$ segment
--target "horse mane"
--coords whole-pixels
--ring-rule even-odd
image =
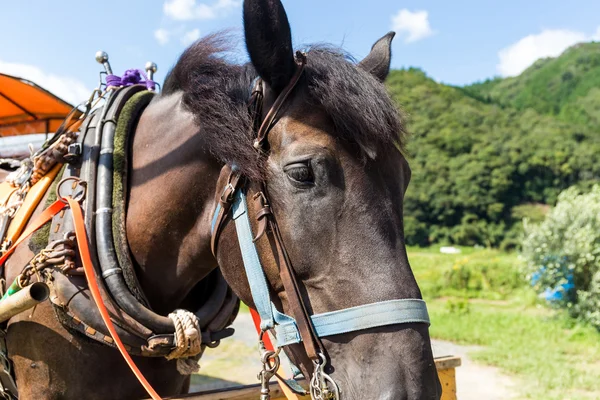
[[[312,103],[321,107],[332,120],[336,129],[335,134],[342,140],[360,145],[362,151],[369,149],[379,152],[384,152],[390,149],[404,150],[406,133],[398,107],[388,93],[385,85],[372,75],[360,67],[352,57],[339,48],[327,45],[315,45],[308,48],[305,75],[308,95]]]
[[[263,175],[253,143],[251,123],[247,105],[251,90],[251,83],[256,74],[251,66],[233,64],[226,60],[229,50],[230,35],[221,33],[205,37],[193,44],[183,52],[176,64],[168,74],[163,87],[162,95],[169,95],[182,90],[182,103],[194,116],[196,122],[210,147],[209,150],[213,156],[223,163],[236,164],[246,176],[252,179],[260,179]]]
[[[182,90],[182,103],[195,117],[197,123],[210,146],[210,153],[223,163],[235,163],[246,176],[252,179],[260,179],[264,177],[262,161],[253,147],[252,123],[248,110],[248,100],[251,94],[252,83],[256,76],[254,68],[250,64],[240,65],[227,61],[229,34],[215,34],[200,39],[184,51],[176,64],[167,75],[163,86],[162,95],[169,95]],[[310,103],[322,108],[330,117],[336,129],[332,134],[337,135],[339,139],[359,145],[364,157],[367,150],[387,151],[391,148],[403,148],[406,135],[398,109],[382,83],[358,66],[350,56],[335,47],[316,44],[307,50],[308,62],[300,85],[307,96]]]

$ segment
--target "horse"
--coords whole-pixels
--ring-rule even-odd
[[[404,151],[405,131],[397,108],[383,85],[390,68],[392,32],[379,40],[363,60],[355,64],[342,50],[327,46],[313,46],[305,50],[306,64],[302,75],[298,75],[287,16],[280,0],[245,0],[243,6],[244,32],[250,63],[242,65],[229,62],[224,54],[230,39],[223,33],[206,37],[187,48],[165,79],[162,92],[151,101],[139,119],[130,147],[126,225],[127,241],[136,266],[138,280],[154,310],[163,315],[181,306],[199,282],[218,266],[234,292],[249,306],[255,306],[232,219],[224,218],[215,244],[212,222],[234,168],[246,183],[249,215],[258,216],[265,204],[251,200],[265,189],[299,287],[300,297],[309,314],[328,312],[385,300],[422,298],[409,263],[404,242],[402,203],[411,175]],[[63,329],[46,303],[9,321],[7,337],[8,353],[13,362],[21,399],[85,398],[90,399],[144,398],[144,392],[114,349],[91,344],[86,338]],[[325,372],[338,384],[344,399],[440,399],[441,393],[426,323],[390,324],[319,339],[329,365]],[[162,396],[186,392],[189,380],[177,373],[173,360],[134,357],[143,374]],[[271,295],[280,311],[290,312],[291,294],[283,287],[276,247],[267,234],[255,241]],[[263,120],[282,92],[287,92],[261,152],[255,148],[255,122]],[[301,344],[293,344],[283,350],[308,378],[314,373],[315,364]],[[33,254],[28,245],[20,246],[5,266],[8,282],[13,278]],[[262,112],[248,112],[257,77],[262,81]],[[262,221],[252,217],[252,229],[257,232]]]

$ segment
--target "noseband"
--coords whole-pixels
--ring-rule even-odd
[[[212,222],[211,231],[211,247],[216,258],[218,238],[224,222],[229,215],[234,221],[244,266],[255,306],[260,318],[261,337],[268,330],[274,331],[278,349],[291,344],[302,343],[307,355],[314,363],[314,371],[310,383],[310,393],[314,400],[340,399],[339,389],[333,380],[324,371],[327,360],[320,338],[335,335],[395,324],[422,323],[429,325],[430,321],[425,303],[422,299],[400,299],[384,301],[318,314],[310,315],[302,298],[297,278],[286,250],[275,218],[269,205],[267,187],[262,183],[262,191],[255,194],[254,198],[260,208],[256,216],[259,223],[257,236],[253,236],[246,198],[248,190],[245,180],[235,166],[225,167],[230,169],[227,183],[222,191]],[[297,51],[296,56],[297,69],[290,82],[279,95],[263,120],[262,115],[264,84],[259,78],[255,83],[250,100],[250,111],[254,118],[253,128],[255,133],[254,147],[264,156],[268,151],[268,135],[282,106],[299,81],[306,65],[306,55]],[[266,234],[276,251],[275,255],[284,289],[286,293],[291,316],[280,312],[271,301],[268,283],[254,242]],[[268,388],[261,399],[268,399]]]

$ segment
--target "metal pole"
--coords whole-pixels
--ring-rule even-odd
[[[3,322],[22,312],[32,308],[49,297],[49,288],[44,282],[36,282],[12,294],[9,294],[0,301],[0,322]]]

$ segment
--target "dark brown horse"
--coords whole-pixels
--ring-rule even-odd
[[[377,42],[367,57],[356,65],[337,49],[316,46],[307,50],[307,66],[269,135],[269,155],[259,156],[253,147],[252,118],[246,107],[256,75],[266,82],[264,110],[268,110],[273,101],[290,80],[295,70],[289,23],[279,0],[247,0],[244,4],[245,34],[251,65],[232,65],[222,57],[226,36],[207,37],[186,50],[165,81],[164,88],[143,113],[132,141],[126,235],[137,266],[139,280],[153,308],[164,315],[180,306],[197,283],[219,264],[226,279],[243,301],[252,304],[233,224],[226,221],[219,242],[216,260],[210,251],[211,220],[227,177],[224,166],[235,164],[250,182],[249,199],[262,183],[268,188],[273,209],[310,313],[320,313],[379,301],[421,297],[407,258],[403,234],[402,202],[411,174],[402,152],[403,128],[396,108],[383,84],[390,67],[390,33]],[[11,320],[8,331],[9,354],[13,361],[22,399],[124,399],[143,398],[145,394],[116,351],[92,343],[63,329],[47,303],[37,308],[30,319],[29,311]],[[331,364],[330,374],[342,389],[343,399],[439,399],[441,392],[433,359],[427,325],[405,323],[323,338],[323,343]],[[177,373],[173,361],[136,358],[137,363],[161,395],[185,392],[188,380]],[[269,241],[261,238],[256,244],[272,291],[285,312],[289,307]],[[11,281],[33,254],[24,244],[7,263],[7,281]],[[313,369],[301,345],[285,350],[307,376]],[[249,200],[251,217],[259,211]]]

